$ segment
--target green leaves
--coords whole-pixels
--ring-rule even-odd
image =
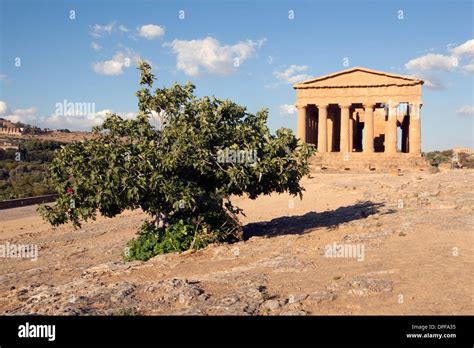
[[[195,86],[189,82],[185,85],[174,84],[169,88],[158,88],[151,93],[154,77],[148,63],[139,63],[141,89],[137,92],[139,112],[134,120],[125,120],[115,114],[110,114],[101,126],[94,128],[96,138],[82,142],[76,142],[60,148],[50,168],[51,179],[60,197],[53,207],[42,207],[40,211],[43,217],[54,225],[69,222],[80,227],[80,221],[95,217],[97,211],[110,218],[127,209],[140,209],[167,223],[159,227],[156,223],[147,224],[133,246],[139,250],[144,249],[137,258],[148,257],[159,252],[182,250],[211,242],[231,240],[238,234],[241,228],[235,215],[242,212],[230,203],[229,196],[246,194],[253,199],[260,195],[286,191],[294,195],[301,194],[300,179],[308,173],[308,160],[314,151],[310,145],[299,143],[290,129],[280,129],[272,136],[267,126],[268,110],[264,109],[254,114],[249,113],[246,108],[231,101],[208,97],[198,98],[193,94]],[[152,126],[149,119],[152,112],[161,121],[158,129]],[[228,162],[217,155],[230,150],[234,151]],[[246,154],[256,155],[250,163]],[[74,187],[73,193],[68,192],[68,187]],[[71,198],[76,204],[71,209]]]
[[[138,68],[140,71],[140,82],[138,82],[142,85],[147,85],[151,87],[155,78],[155,77],[151,72],[151,67],[149,63],[145,61],[141,60],[138,64]]]

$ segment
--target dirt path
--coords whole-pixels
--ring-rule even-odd
[[[146,262],[123,263],[121,255],[126,244],[146,216],[140,212],[127,212],[113,219],[100,218],[75,231],[71,226],[53,228],[43,222],[31,207],[0,211],[0,244],[36,244],[39,248],[38,260],[11,258],[0,258],[0,313],[15,314],[140,314],[262,314],[474,314],[474,308],[474,228],[474,172],[458,170],[435,174],[424,173],[395,176],[384,174],[318,174],[303,180],[306,191],[302,201],[284,194],[262,197],[253,201],[241,197],[234,200],[248,215],[241,220],[246,224],[246,241],[230,245],[214,245],[200,251],[160,256]],[[344,257],[328,257],[327,245],[345,247]]]

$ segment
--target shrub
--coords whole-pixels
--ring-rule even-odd
[[[157,228],[153,223],[146,221],[141,227],[137,238],[132,240],[128,244],[128,249],[126,255],[126,259],[131,260],[146,260],[156,255],[160,254],[185,250],[192,248],[195,240],[198,236],[200,231],[200,227],[192,224],[186,223],[181,219],[164,228]],[[196,243],[195,247],[207,245],[206,241],[200,245]]]
[[[113,217],[127,209],[143,209],[152,219],[142,226],[136,239],[130,243],[129,259],[147,259],[156,254],[202,247],[212,242],[231,242],[241,238],[242,232],[236,216],[243,211],[230,202],[231,195],[247,195],[251,200],[263,194],[288,192],[293,195],[302,195],[301,178],[309,173],[308,160],[314,150],[312,146],[298,141],[289,129],[279,129],[273,136],[266,125],[268,111],[264,109],[254,114],[248,113],[246,108],[230,101],[207,97],[197,98],[193,93],[195,87],[189,82],[185,85],[174,84],[169,88],[158,88],[151,93],[154,77],[148,63],[142,61],[139,66],[141,73],[140,83],[142,87],[136,94],[139,101],[139,111],[136,119],[126,120],[115,114],[110,114],[101,126],[94,128],[95,139],[71,143],[59,149],[50,167],[50,176],[59,196],[54,206],[41,206],[39,210],[43,217],[54,225],[71,222],[77,227],[89,219],[95,219],[98,212],[107,217]],[[235,156],[222,161],[219,154],[238,151],[254,154],[252,162],[238,160]],[[152,126],[149,120],[152,113],[159,117],[159,127]]]

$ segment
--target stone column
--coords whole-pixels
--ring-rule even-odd
[[[357,148],[358,149],[360,139],[359,138],[359,128],[358,130],[359,124],[358,126],[359,117],[358,113],[354,110],[353,115],[353,143],[352,148],[355,149]]]
[[[349,125],[349,152],[352,152],[354,147],[353,145],[354,133],[354,121],[351,115],[350,114]]]
[[[327,152],[332,152],[333,150],[333,131],[334,127],[333,116],[333,111],[332,109],[328,109],[327,122]]]
[[[347,105],[340,105],[341,111],[340,138],[340,151],[341,153],[345,153],[350,152],[349,143],[349,121],[350,119],[349,114],[349,110],[350,106],[349,104]]]
[[[364,104],[365,113],[364,116],[364,123],[363,146],[363,153],[374,153],[374,104]]]
[[[388,105],[388,118],[385,125],[385,153],[390,154],[396,154],[397,150],[397,104],[390,102]]]
[[[419,155],[421,154],[421,128],[420,115],[421,103],[410,103],[409,130],[409,153]]]
[[[318,141],[317,148],[318,152],[323,153],[327,152],[327,105],[318,105],[318,111],[319,115],[318,124]]]
[[[307,119],[306,114],[307,106],[305,105],[300,105],[298,106],[297,107],[297,115],[298,113],[297,120],[297,138],[303,141],[304,142],[306,142]]]

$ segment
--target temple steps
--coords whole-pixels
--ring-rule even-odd
[[[429,162],[423,157],[405,153],[398,153],[393,155],[389,155],[384,153],[374,153],[370,155],[358,152],[348,153],[345,157],[344,153],[335,152],[329,153],[316,153],[310,160],[310,166],[311,172],[333,171],[364,172],[372,171],[381,172],[387,172],[391,173],[421,171],[428,170],[430,166]]]

